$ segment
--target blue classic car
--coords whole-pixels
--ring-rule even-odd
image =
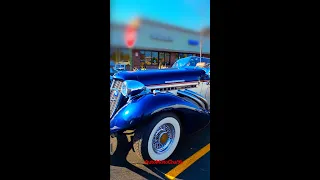
[[[172,68],[140,71],[125,71],[116,73],[113,77],[110,92],[110,137],[113,138],[123,136],[126,131],[131,131],[134,133],[133,142],[133,148],[137,155],[144,160],[166,160],[173,153],[177,146],[182,132],[187,134],[195,132],[204,128],[210,121],[210,77],[208,73],[211,69],[207,65],[210,59],[204,65],[202,61],[197,62],[197,57],[188,57],[179,60],[174,64]],[[115,153],[111,149],[111,154]]]

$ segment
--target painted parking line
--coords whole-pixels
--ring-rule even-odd
[[[167,173],[164,175],[169,179],[174,179],[185,170],[195,162],[203,156],[210,151],[210,143],[204,147],[194,154],[187,159],[182,162],[182,163],[178,165]]]

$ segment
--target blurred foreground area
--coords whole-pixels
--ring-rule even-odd
[[[127,24],[116,24],[114,23],[110,25],[111,30],[110,39],[111,37],[110,65],[113,66],[116,64],[123,64],[126,66],[126,70],[131,70],[134,68],[143,68],[150,69],[171,67],[177,59],[189,56],[200,56],[200,49],[202,49],[201,56],[210,58],[210,29],[206,29],[202,32],[203,33],[163,23],[145,19],[139,19],[132,23],[136,27],[136,31],[135,35],[129,37],[129,38],[133,38],[134,43],[133,47],[129,48],[128,49],[128,36],[125,36]]]

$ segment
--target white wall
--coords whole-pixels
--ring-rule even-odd
[[[180,52],[195,52],[199,53],[200,48],[198,44],[198,46],[192,46],[188,44],[188,40],[190,39],[199,41],[200,36],[190,33],[188,33],[177,30],[171,29],[170,30],[165,28],[157,27],[153,25],[145,24],[141,24],[137,34],[137,40],[134,48],[144,48],[168,50]],[[121,46],[125,47],[124,34],[124,27],[117,27],[111,26],[111,46]],[[155,40],[150,37],[151,34],[158,34],[162,36],[169,36],[174,41],[168,42],[159,40]],[[203,53],[210,54],[210,41],[209,37],[205,37],[203,43]]]

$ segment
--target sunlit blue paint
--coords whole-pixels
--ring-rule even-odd
[[[129,114],[129,110],[128,109],[125,113],[125,115]]]
[[[185,132],[190,133],[194,132],[204,127],[209,123],[210,119],[210,114],[208,111],[201,108],[181,98],[170,93],[160,93],[155,95],[153,94],[148,94],[138,98],[132,100],[125,105],[111,118],[110,123],[110,133],[114,133],[119,131],[123,131],[129,129],[134,129],[143,123],[152,120],[154,116],[160,113],[169,112],[175,113],[179,116],[183,126]]]
[[[196,81],[203,79],[206,75],[204,70],[200,69],[178,69],[170,68],[168,69],[162,69],[152,70],[138,71],[132,72],[134,71],[126,71],[120,72],[114,75],[113,78],[117,79],[126,80],[134,80],[138,81],[142,83],[146,86],[158,84],[165,84],[165,81],[184,80],[185,82]]]
[[[128,98],[125,98],[119,94],[121,96],[119,105],[120,109],[117,108],[116,113],[110,118],[110,132],[112,133],[121,132],[130,129],[135,129],[138,127],[147,125],[151,121],[160,113],[171,112],[177,115],[181,122],[184,132],[191,133],[199,130],[206,126],[210,121],[210,112],[197,106],[194,104],[183,99],[182,98],[171,93],[162,93],[154,94],[150,93],[148,94],[140,95],[128,101]],[[147,86],[158,84],[163,84],[167,81],[183,80],[185,82],[203,80],[208,80],[211,78],[206,74],[206,70],[210,70],[210,67],[207,68],[190,67],[176,69],[172,68],[168,69],[154,70],[138,71],[134,72],[130,71],[117,73],[112,77],[123,81],[128,80],[135,80],[140,82]]]

